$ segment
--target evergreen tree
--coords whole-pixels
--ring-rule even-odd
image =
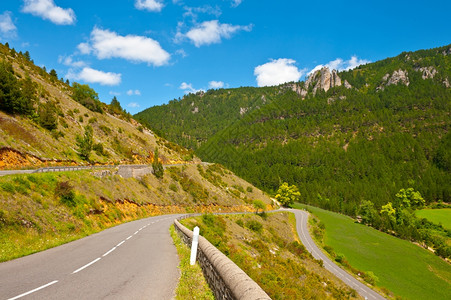
[[[153,170],[153,174],[158,178],[160,179],[163,178],[164,172],[163,166],[159,160],[159,156],[158,149],[157,147],[154,152],[154,156],[152,166]]]
[[[56,105],[52,102],[49,101],[40,105],[38,110],[39,120],[40,125],[45,128],[49,130],[53,130],[57,128],[58,122]]]
[[[82,137],[78,135],[76,137],[76,143],[78,147],[78,152],[81,158],[87,161],[89,161],[89,157],[93,146],[93,130],[91,126],[87,125],[85,128],[84,136]]]

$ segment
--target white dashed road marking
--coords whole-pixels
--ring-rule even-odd
[[[58,280],[56,280],[49,283],[34,289],[30,291],[24,293],[20,295],[16,296],[12,298],[7,299],[9,300],[13,300],[21,298],[37,291],[45,288],[54,284],[58,282]]]
[[[71,274],[73,274],[77,273],[93,264],[100,260],[101,259],[100,257],[87,264],[76,270]]]

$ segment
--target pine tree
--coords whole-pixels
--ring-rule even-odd
[[[160,179],[163,178],[164,172],[163,166],[162,165],[160,161],[159,162],[158,148],[156,148],[154,153],[154,157],[152,165],[153,169],[153,173],[156,177]]]

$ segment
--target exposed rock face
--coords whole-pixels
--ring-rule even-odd
[[[288,84],[288,87],[299,95],[303,98],[305,98],[307,94],[308,93],[306,89],[303,88],[302,84],[298,83],[294,83],[292,84]]]
[[[448,55],[451,55],[451,48],[447,49],[449,50],[445,50],[441,53],[445,56]]]
[[[410,82],[408,76],[408,72],[401,69],[394,71],[392,75],[388,74],[387,72],[382,79],[383,83],[379,86],[376,89],[376,91],[382,90],[382,92],[385,88],[385,86],[387,86],[400,83],[409,86]]]
[[[323,68],[315,72],[309,76],[305,83],[305,87],[308,89],[309,87],[314,85],[313,94],[316,94],[317,90],[323,90],[327,92],[330,88],[342,85],[342,81],[338,74],[336,70],[331,70],[327,67],[323,67]],[[350,84],[346,81],[347,85],[350,86]]]
[[[450,88],[450,84],[448,78],[445,78],[444,82],[443,80],[443,84],[444,84],[446,88]]]
[[[344,86],[348,89],[351,89],[352,87],[346,79],[344,82]]]
[[[409,83],[408,72],[406,71],[404,71],[401,69],[394,71],[391,77],[388,81],[387,86],[394,84],[396,84],[397,85],[399,83],[409,86],[410,82]]]
[[[422,73],[422,79],[432,79],[437,74],[437,70],[431,66],[427,67],[423,67],[415,69],[417,71],[423,72]]]
[[[191,112],[194,114],[199,112],[199,108],[197,107],[195,107]]]
[[[245,114],[248,110],[248,108],[242,107],[240,107],[240,114],[241,116]]]

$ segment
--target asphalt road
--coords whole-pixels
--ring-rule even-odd
[[[296,224],[298,235],[306,249],[312,254],[315,259],[321,259],[324,263],[324,267],[331,272],[340,279],[346,284],[357,291],[364,298],[373,300],[376,299],[386,299],[364,284],[359,281],[344,270],[339,267],[322,252],[315,243],[311,237],[309,232],[307,223],[308,221],[308,212],[301,210],[290,209],[289,211],[294,213],[296,218]]]
[[[0,299],[172,299],[180,276],[178,268],[179,259],[168,230],[174,219],[181,215],[165,215],[126,223],[61,246],[21,258],[6,262],[0,264]]]

